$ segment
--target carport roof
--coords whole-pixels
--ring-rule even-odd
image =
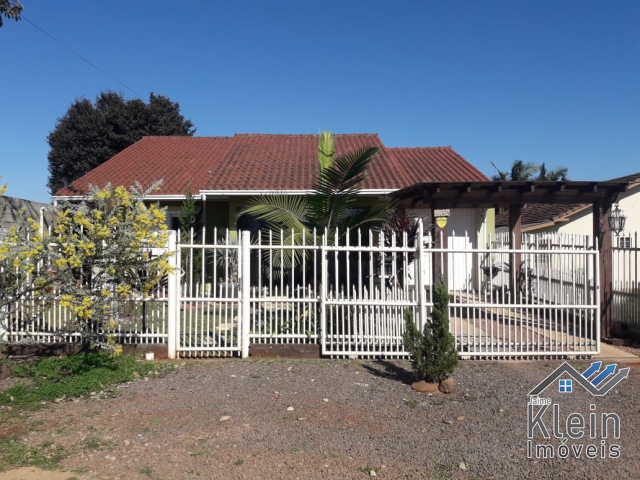
[[[496,207],[507,207],[513,204],[537,203],[542,204],[570,204],[604,202],[614,201],[619,193],[626,191],[632,182],[606,181],[565,181],[561,182],[547,181],[507,182],[489,181],[487,182],[464,182],[418,183],[394,192],[392,196],[399,199],[406,208],[413,208],[419,205],[428,205],[433,208]]]

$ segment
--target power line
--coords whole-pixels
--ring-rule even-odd
[[[89,60],[72,49],[63,43],[40,27],[35,24],[23,15],[20,17],[55,42],[72,54],[80,59],[110,79],[129,91],[142,100],[145,100],[143,96],[96,65]],[[212,136],[203,130],[195,128],[208,136]]]
[[[32,22],[23,15],[22,18],[45,35],[74,55],[95,69],[103,74],[123,87],[128,90],[141,99],[144,100],[143,96],[138,93],[134,90],[123,83],[78,53],[73,50],[44,30]]]

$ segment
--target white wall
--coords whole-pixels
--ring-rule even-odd
[[[452,208],[445,229],[449,248],[469,249],[473,248],[484,247],[488,229],[487,224],[488,218],[486,209],[478,208]],[[464,289],[466,288],[475,289],[479,288],[478,270],[477,257],[469,253],[451,253],[448,259],[448,276],[450,288]],[[425,224],[431,224],[430,209],[411,209],[406,212],[412,218],[422,218]],[[423,262],[424,270],[428,284],[432,283],[432,268],[429,253],[427,261]],[[410,277],[415,280],[412,264],[409,269]]]

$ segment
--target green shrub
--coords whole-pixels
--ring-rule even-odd
[[[431,323],[425,323],[423,332],[420,332],[415,323],[412,310],[408,309],[405,312],[405,331],[403,335],[404,343],[412,358],[412,366],[416,380],[424,380],[428,382],[439,382],[451,375],[457,366],[458,356],[454,339],[449,330],[449,319],[448,308],[449,296],[447,286],[441,281],[434,286],[434,304]]]

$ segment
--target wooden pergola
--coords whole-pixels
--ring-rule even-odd
[[[550,204],[593,204],[593,238],[597,239],[599,248],[601,324],[601,333],[604,339],[611,337],[612,321],[612,290],[613,286],[612,249],[612,238],[609,220],[612,205],[617,201],[619,194],[629,188],[630,182],[565,181],[561,182],[540,181],[514,182],[466,182],[418,183],[395,192],[393,196],[399,200],[401,209],[418,208],[430,208],[434,218],[434,210],[458,208],[509,208],[510,249],[521,249],[521,214],[522,206],[529,203]],[[516,257],[512,263],[520,269],[520,260]],[[446,266],[438,266],[438,270],[446,272]],[[438,248],[447,245],[434,245]],[[439,239],[439,235],[433,237]]]

